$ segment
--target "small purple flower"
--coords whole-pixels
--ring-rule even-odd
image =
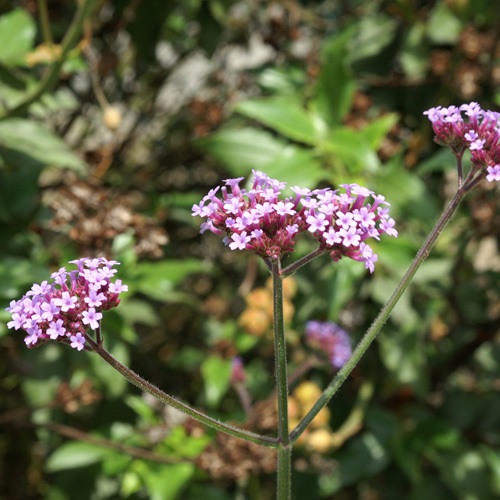
[[[51,321],[54,317],[56,315],[59,313],[60,309],[55,303],[56,299],[50,299],[50,301],[48,302],[43,302],[41,305],[41,310],[43,311],[41,314],[42,319],[46,320],[47,321]]]
[[[93,289],[89,289],[89,291],[88,296],[84,298],[84,300],[89,306],[93,308],[102,306],[101,305],[106,299],[106,295],[100,292],[97,292]]]
[[[242,233],[238,234],[239,233],[234,233],[231,237],[232,241],[229,245],[229,246],[232,250],[237,249],[241,249],[241,250],[245,249],[248,242],[250,241],[251,237],[247,235],[247,231],[242,231]]]
[[[109,286],[108,290],[112,293],[118,294],[124,292],[128,291],[128,286],[122,284],[122,280],[118,279],[113,283],[110,283]]]
[[[487,181],[491,182],[494,181],[500,181],[500,164],[496,165],[487,167],[487,170],[488,174],[486,177]]]
[[[351,227],[347,230],[343,227],[339,230],[339,234],[343,237],[342,243],[345,247],[358,246],[360,242],[360,236],[357,232],[355,227]]]
[[[482,150],[486,142],[486,140],[484,139],[477,139],[471,142],[469,147],[471,151],[475,151],[474,150],[478,151]]]
[[[326,220],[326,216],[324,213],[320,213],[317,215],[309,215],[306,220],[306,222],[309,226],[308,230],[312,233],[314,233],[317,231],[324,232],[326,228],[329,224],[329,220]]]
[[[26,295],[29,296],[41,296],[51,292],[52,286],[48,284],[48,282],[47,281],[43,281],[40,285],[38,284],[34,284],[31,289]]]
[[[99,320],[102,319],[102,313],[96,311],[95,308],[91,307],[87,311],[83,311],[82,316],[83,314],[83,318],[82,320],[83,324],[89,325],[93,330],[95,330],[99,328]]]
[[[13,320],[7,323],[7,327],[10,329],[13,328],[17,330],[23,327],[26,317],[15,312],[12,315]]]
[[[76,349],[80,352],[83,348],[84,350],[85,342],[85,337],[79,332],[78,331],[75,335],[71,335],[70,338],[71,343],[71,347]]]
[[[31,329],[28,333],[24,340],[27,347],[33,346],[37,343],[39,339],[39,335],[37,331],[33,329]]]
[[[54,299],[55,305],[59,307],[62,312],[66,312],[76,307],[78,300],[77,296],[73,296],[67,291],[63,291],[60,298]]]
[[[60,335],[61,337],[65,335],[66,331],[65,327],[62,325],[64,324],[63,320],[59,318],[55,321],[51,321],[49,324],[49,328],[47,329],[47,333],[52,340],[56,340]]]

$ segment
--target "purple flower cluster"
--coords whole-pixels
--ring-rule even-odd
[[[25,342],[28,347],[34,347],[40,342],[49,339],[70,344],[74,349],[81,350],[85,347],[85,333],[88,329],[99,330],[103,311],[115,307],[120,303],[119,294],[129,289],[118,279],[111,283],[112,278],[117,271],[114,267],[118,262],[102,258],[84,258],[69,262],[77,265],[78,270],[67,271],[64,267],[50,275],[54,282],[50,284],[46,281],[35,285],[18,301],[12,301],[7,309],[12,314],[12,320],[7,324],[8,328],[22,329],[28,334],[25,338]]]
[[[478,103],[472,102],[458,107],[454,106],[444,107],[438,106],[424,112],[432,123],[435,134],[435,141],[439,144],[448,146],[457,157],[461,156],[466,149],[470,151],[472,164],[475,168],[483,171],[488,182],[500,181],[500,113],[488,110],[482,110]]]
[[[352,354],[352,348],[350,339],[348,333],[336,324],[332,322],[307,321],[305,331],[308,344],[312,347],[321,350],[326,353],[330,362],[334,368],[339,369],[343,366]]]
[[[224,242],[233,250],[252,250],[263,258],[277,259],[294,251],[297,234],[308,232],[319,242],[321,251],[328,252],[335,262],[344,256],[363,262],[372,273],[377,256],[366,242],[368,238],[378,239],[383,233],[397,237],[394,220],[389,217],[388,204],[384,197],[356,184],[341,185],[343,192],[327,188],[311,190],[292,186],[293,196],[280,198],[286,184],[257,171],[253,171],[253,184],[250,190],[239,187],[244,178],[227,179],[223,188],[218,187],[210,191],[199,204],[192,207],[192,215],[204,217],[208,220],[201,225],[201,234],[207,230],[219,235],[225,235]]]

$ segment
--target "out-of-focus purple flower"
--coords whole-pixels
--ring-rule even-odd
[[[21,329],[26,332],[25,342],[28,347],[34,347],[49,339],[65,343],[78,350],[85,349],[85,333],[89,327],[93,330],[99,330],[103,311],[116,307],[120,303],[119,294],[128,289],[120,280],[110,281],[116,271],[113,267],[120,263],[102,258],[72,260],[79,270],[68,271],[64,267],[51,275],[54,282],[50,284],[46,281],[35,285],[18,301],[12,301],[7,309],[11,314],[13,320],[7,323],[8,328]]]
[[[313,320],[306,323],[305,334],[306,332],[306,340],[309,346],[322,351],[328,356],[329,361],[335,369],[339,369],[343,366],[352,354],[352,350],[351,341],[348,333],[336,324],[332,322],[322,322]]]
[[[345,256],[365,263],[365,267],[372,272],[377,258],[366,241],[371,238],[379,239],[382,234],[397,236],[394,220],[389,216],[388,204],[382,196],[356,184],[342,185],[342,192],[327,188],[314,190],[292,187],[293,196],[282,198],[281,194],[286,185],[258,171],[253,171],[254,180],[250,190],[239,187],[243,178],[225,180],[225,186],[207,194],[198,205],[193,206],[191,215],[204,217],[208,220],[202,223],[200,233],[209,230],[216,234],[225,236],[224,241],[231,250],[250,250],[265,258],[277,259],[294,251],[297,235],[307,232],[318,241],[321,249],[336,261]]]
[[[500,165],[500,113],[481,109],[478,103],[472,102],[461,105],[459,109],[455,106],[445,107],[438,106],[424,112],[432,123],[432,127],[435,134],[435,141],[439,144],[449,147],[457,157],[461,157],[466,149],[471,152],[471,161],[473,168],[480,170],[488,182],[499,181],[500,175],[494,169]]]
[[[237,356],[232,359],[232,366],[230,380],[231,384],[234,385],[246,382],[246,375],[244,370],[244,366],[242,358]]]

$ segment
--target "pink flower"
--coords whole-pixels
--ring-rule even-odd
[[[372,272],[376,257],[371,254],[365,258],[360,250],[360,243],[369,238],[376,238],[385,233],[391,236],[397,235],[384,197],[356,184],[341,185],[345,193],[327,188],[312,190],[295,186],[291,188],[293,196],[279,198],[286,184],[270,178],[262,172],[255,171],[251,190],[240,188],[241,178],[226,180],[220,191],[221,198],[216,197],[217,190],[204,197],[200,205],[193,205],[192,215],[207,218],[201,225],[200,234],[208,230],[223,237],[223,241],[233,250],[251,250],[266,259],[277,259],[294,251],[297,238],[302,233],[309,234],[318,241],[321,250],[328,252],[335,261],[344,256],[363,261]],[[203,211],[203,204],[209,198],[214,208],[208,213]]]
[[[71,271],[61,268],[51,276],[55,283],[50,284],[46,281],[35,285],[19,301],[12,301],[7,309],[13,319],[7,323],[8,328],[23,329],[27,334],[24,341],[28,347],[34,347],[47,340],[69,343],[78,350],[82,350],[85,342],[84,332],[88,329],[97,330],[103,315],[101,311],[116,307],[120,302],[118,295],[129,288],[120,280],[110,281],[117,270],[112,268],[119,263],[102,258],[84,258],[73,261],[79,269]]]

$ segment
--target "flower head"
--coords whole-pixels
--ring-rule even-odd
[[[128,289],[120,280],[110,281],[116,272],[113,268],[118,263],[104,258],[90,259],[84,258],[72,262],[79,269],[69,272],[62,268],[50,276],[55,282],[50,284],[46,281],[35,285],[18,301],[12,301],[8,309],[13,319],[7,324],[8,328],[23,329],[27,334],[24,341],[28,347],[34,347],[49,339],[65,343],[78,350],[85,348],[85,333],[89,327],[94,330],[99,329],[103,311],[115,307],[120,303],[119,294]]]
[[[456,106],[444,107],[438,106],[424,112],[432,123],[432,127],[435,134],[435,141],[439,144],[449,147],[457,157],[461,157],[465,150],[469,150],[471,154],[471,160],[472,166],[491,182],[500,180],[495,169],[500,163],[500,113],[481,109],[478,103],[473,102],[461,105],[458,109]]]
[[[371,238],[379,239],[382,234],[397,236],[394,220],[389,217],[388,204],[382,196],[356,184],[342,185],[342,191],[326,188],[314,190],[305,189],[295,186],[291,188],[293,195],[289,197],[281,196],[286,184],[269,177],[262,172],[254,171],[252,188],[247,190],[239,186],[243,178],[228,179],[220,190],[213,190],[201,200],[200,204],[193,206],[192,215],[205,217],[207,221],[202,224],[200,233],[209,230],[216,234],[225,236],[224,240],[231,250],[250,250],[267,259],[276,259],[293,252],[299,233],[307,233],[317,240],[321,250],[330,254],[335,261],[344,256],[363,262],[372,273],[377,257],[365,241]]]
[[[329,361],[334,368],[339,369],[343,366],[352,354],[352,348],[350,338],[346,331],[333,322],[307,321],[305,330],[307,342],[311,347],[319,349],[325,353],[328,357]]]

